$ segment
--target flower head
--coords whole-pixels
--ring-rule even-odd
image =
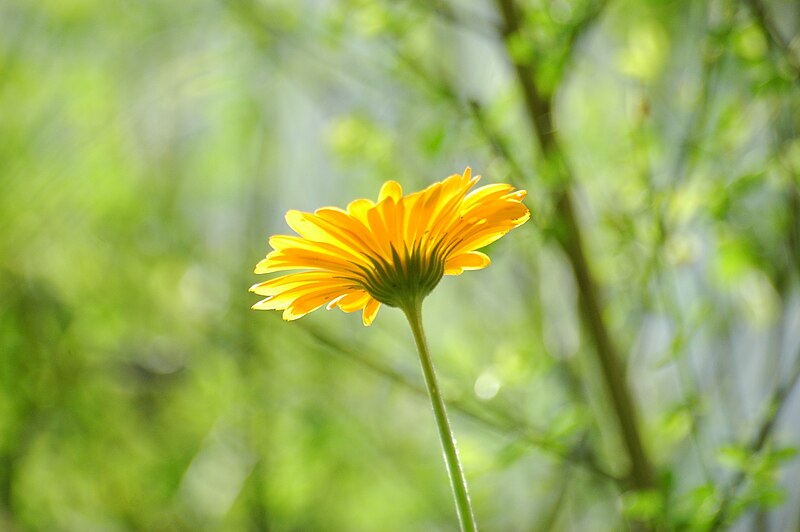
[[[262,274],[284,271],[294,271],[250,287],[251,292],[267,297],[252,307],[258,310],[283,310],[284,320],[294,320],[324,305],[329,309],[337,307],[346,312],[363,311],[363,325],[371,325],[381,303],[404,308],[419,301],[432,291],[444,275],[458,275],[467,270],[482,269],[490,264],[489,257],[476,250],[486,246],[529,219],[530,212],[521,202],[527,192],[505,184],[488,185],[468,192],[480,177],[471,178],[471,171],[468,167],[462,175],[453,175],[420,191],[404,196],[400,184],[390,180],[381,187],[377,203],[367,199],[356,199],[345,210],[326,206],[312,213],[291,210],[286,215],[287,224],[300,236],[272,236],[269,241],[272,251],[256,265],[255,273]]]

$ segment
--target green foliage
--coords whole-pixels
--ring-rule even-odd
[[[663,511],[663,507],[662,494],[657,491],[638,491],[636,492],[629,492],[622,494],[621,499],[622,509],[623,515],[627,518],[639,521],[655,521]]]
[[[331,2],[257,0],[104,2],[99,0],[10,1],[0,6],[0,530],[453,530],[454,511],[413,345],[400,313],[384,307],[371,329],[362,328],[359,316],[320,310],[288,325],[277,314],[250,312],[252,268],[267,250],[268,235],[289,233],[282,214],[376,196],[382,181],[395,178],[410,192],[470,166],[486,183],[509,182],[528,190],[533,220],[490,248],[492,266],[442,281],[425,303],[426,327],[480,523],[484,530],[652,530],[797,529],[798,420],[800,232],[800,65],[796,3],[773,1],[538,0],[514,3],[516,28],[509,32],[500,2],[339,0]],[[650,473],[638,479],[610,386],[628,389]],[[615,352],[621,372],[610,380],[596,354]],[[540,114],[530,112],[530,86],[536,89]],[[581,277],[576,234],[589,278]]]

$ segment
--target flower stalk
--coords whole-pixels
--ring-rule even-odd
[[[460,461],[454,435],[451,429],[444,402],[441,394],[422,325],[422,298],[416,298],[401,307],[411,327],[418,351],[426,386],[432,405],[455,503],[461,529],[464,532],[477,532],[477,527],[472,508],[465,476]]]

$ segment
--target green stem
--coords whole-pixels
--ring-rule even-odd
[[[402,308],[413,332],[419,355],[426,385],[433,409],[454,497],[458,516],[462,531],[468,532],[478,531],[472,509],[465,477],[459,459],[455,438],[452,432],[426,341],[421,318],[421,301],[415,301]]]

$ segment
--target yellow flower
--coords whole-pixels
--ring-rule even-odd
[[[472,177],[468,167],[462,175],[453,175],[418,192],[403,196],[401,187],[396,181],[387,181],[381,188],[377,204],[367,199],[358,199],[350,203],[346,210],[326,206],[312,213],[291,210],[286,215],[287,224],[300,236],[272,236],[269,241],[272,251],[256,265],[255,274],[300,270],[252,286],[249,290],[267,298],[252,306],[258,310],[283,310],[284,320],[294,320],[327,304],[328,309],[337,307],[346,312],[363,311],[363,325],[371,324],[381,304],[405,308],[420,301],[437,285],[443,275],[459,275],[465,270],[481,269],[489,265],[490,258],[477,250],[491,243],[530,218],[529,210],[521,203],[527,192],[505,184],[488,185],[468,192],[481,176]]]

